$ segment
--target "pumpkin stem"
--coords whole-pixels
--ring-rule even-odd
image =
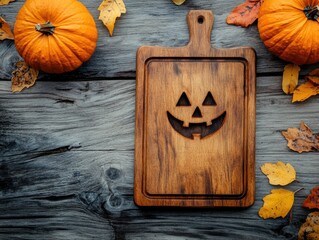
[[[54,30],[55,26],[53,25],[48,21],[46,23],[42,24],[36,24],[35,27],[36,30],[42,33],[49,35],[54,33]]]
[[[304,12],[307,18],[311,20],[317,20],[317,19],[319,16],[319,6],[313,6],[315,7],[310,6],[306,6],[308,7],[305,7]]]

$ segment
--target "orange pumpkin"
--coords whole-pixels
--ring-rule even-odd
[[[76,0],[27,0],[18,13],[14,27],[15,44],[18,52],[24,59],[27,64],[34,68],[49,73],[60,73],[72,71],[77,68],[91,57],[96,47],[96,43],[98,35],[95,23],[93,18],[89,12],[83,4]]]
[[[258,28],[260,36],[268,50],[286,61],[300,65],[305,64],[311,64],[319,61],[319,24],[317,20],[319,15],[318,11],[319,0],[265,0],[260,9],[258,20]]]

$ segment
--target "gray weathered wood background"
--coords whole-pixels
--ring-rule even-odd
[[[10,93],[10,77],[16,61],[20,58],[15,49],[14,42],[7,40],[0,42],[0,239],[201,239],[295,239],[298,229],[310,211],[300,207],[310,189],[319,184],[319,153],[298,154],[289,150],[280,132],[290,127],[298,127],[302,119],[315,131],[319,131],[318,96],[299,104],[291,104],[291,97],[283,94],[281,90],[281,73],[286,63],[268,53],[259,38],[256,24],[246,29],[228,25],[224,22],[228,14],[241,0],[226,1],[218,0],[187,0],[185,4],[179,7],[172,4],[170,0],[126,0],[127,13],[117,21],[114,36],[110,38],[107,31],[98,19],[98,1],[82,0],[96,20],[99,36],[97,50],[91,59],[76,71],[61,75],[40,74],[40,78],[35,86],[18,94]],[[212,46],[220,48],[227,48],[247,45],[255,48],[257,52],[257,122],[256,145],[256,203],[248,209],[214,209],[138,208],[133,201],[134,133],[135,109],[135,54],[139,45],[183,46],[189,41],[185,15],[191,9],[211,9],[216,16],[212,36]],[[298,181],[284,188],[292,190],[304,187],[296,196],[291,218],[263,220],[256,215],[263,203],[262,198],[273,188],[259,169],[264,162],[277,162],[278,160],[289,162],[296,168]],[[0,7],[0,14],[13,26],[16,15],[24,1],[18,0],[9,5]],[[302,66],[302,75],[318,66]]]

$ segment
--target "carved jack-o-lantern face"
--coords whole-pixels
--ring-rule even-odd
[[[197,106],[193,106],[191,101],[185,92],[183,92],[180,97],[176,104],[176,108],[180,108],[180,112],[184,113],[180,115],[185,119],[180,119],[174,116],[168,111],[167,112],[168,119],[171,125],[178,133],[187,138],[194,139],[194,137],[198,137],[203,138],[212,134],[222,127],[226,115],[226,111],[216,117],[211,118],[211,110],[217,105],[213,96],[211,92],[207,93],[206,97],[204,97],[201,106]]]

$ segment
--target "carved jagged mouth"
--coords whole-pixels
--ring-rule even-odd
[[[200,137],[200,140],[201,139],[210,135],[217,131],[219,129],[220,129],[224,122],[226,114],[226,110],[218,117],[212,120],[210,125],[208,127],[206,122],[198,123],[189,123],[188,127],[183,126],[184,122],[176,118],[171,114],[167,111],[167,113],[168,119],[172,127],[179,133],[185,137],[192,139],[194,139],[194,137]]]

